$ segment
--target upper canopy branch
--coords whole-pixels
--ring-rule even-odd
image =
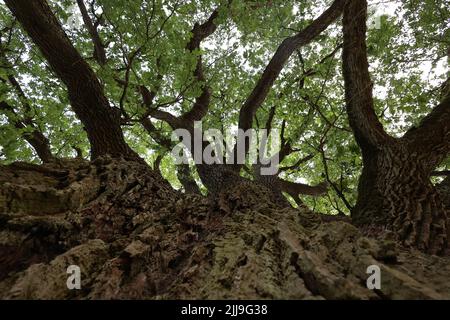
[[[335,0],[332,5],[308,26],[296,35],[286,39],[280,45],[269,63],[263,72],[261,77],[241,108],[239,118],[239,128],[245,131],[252,127],[254,117],[258,108],[262,105],[275,81],[278,77],[289,58],[297,49],[309,43],[321,33],[340,16],[343,10],[346,0]]]
[[[418,127],[412,127],[402,138],[409,142],[411,149],[422,154],[426,158],[427,169],[432,170],[450,153],[450,91],[448,88],[440,104],[435,107],[427,116],[423,118]]]
[[[202,56],[198,54],[196,68],[194,72],[194,76],[198,82],[202,83],[202,91],[199,97],[197,97],[192,109],[181,116],[182,121],[192,122],[201,120],[206,114],[209,107],[211,96],[211,90],[205,79],[202,60]],[[219,10],[215,9],[209,17],[208,20],[201,24],[196,23],[192,31],[192,36],[186,47],[190,52],[193,52],[200,49],[201,42],[214,33],[217,29],[217,25],[216,20],[219,15]],[[232,0],[229,0],[227,6],[231,4]]]
[[[349,1],[344,10],[343,27],[344,39],[343,62],[347,107],[349,121],[358,142],[363,150],[368,146],[377,147],[393,138],[386,133],[375,112],[372,91],[372,83],[368,70],[369,66],[367,57],[366,36],[367,0]],[[450,151],[450,95],[446,89],[441,103],[430,112],[421,122],[418,127],[414,127],[404,135],[403,140],[407,142],[411,151],[420,154],[426,169],[431,172],[447,155]]]
[[[27,116],[23,117],[19,116],[13,106],[4,101],[0,101],[0,110],[4,111],[12,125],[13,125],[18,129],[23,130],[22,137],[32,146],[35,151],[37,155],[44,163],[53,161],[55,158],[51,151],[50,144],[49,140],[45,136],[37,127],[34,122],[33,119]]]
[[[203,69],[202,56],[198,54],[196,68],[194,72],[194,76],[198,82],[202,83],[202,91],[199,97],[197,97],[192,109],[181,116],[181,120],[192,122],[201,120],[207,113],[210,102],[211,93],[210,92],[210,87],[204,82],[206,81]],[[192,31],[192,37],[186,47],[189,52],[193,52],[200,49],[201,42],[214,33],[217,28],[215,21],[218,16],[218,11],[216,8],[210,16],[207,21],[202,24],[196,23]]]
[[[7,49],[11,41],[15,23],[8,29],[8,35],[5,48],[1,45],[4,45],[0,36],[0,61],[6,65],[1,67],[7,69],[7,74],[6,78],[0,77],[0,81],[10,86],[13,90],[21,103],[23,108],[23,112],[17,112],[18,108],[13,107],[5,101],[0,101],[0,110],[6,114],[8,121],[18,129],[22,131],[22,136],[33,148],[40,159],[44,163],[53,161],[55,158],[51,151],[50,143],[46,136],[40,131],[39,127],[35,122],[32,115],[32,109],[30,105],[29,100],[22,87],[12,72],[13,66],[9,62],[6,55]]]
[[[156,119],[165,121],[174,129],[180,128],[189,129],[193,129],[194,121],[200,121],[206,114],[208,110],[211,96],[210,87],[205,83],[206,81],[203,69],[202,57],[199,53],[197,60],[194,76],[197,82],[202,83],[202,92],[196,99],[191,109],[178,117],[175,116],[168,112],[154,109],[155,110],[149,110],[148,114]],[[217,28],[216,20],[219,14],[218,8],[211,13],[211,14],[207,20],[202,24],[195,23],[195,24],[191,32],[192,36],[190,40],[186,46],[186,50],[192,53],[195,51],[200,49],[201,42],[214,33]],[[145,101],[145,96],[150,97],[152,102],[155,94],[144,87],[141,89]]]
[[[90,17],[87,9],[84,3],[84,0],[76,0],[79,8],[85,25],[90,35],[92,41],[94,45],[94,57],[97,62],[102,66],[106,64],[107,58],[104,44],[102,42],[97,29],[98,25],[93,23],[92,19]]]
[[[343,31],[344,37],[343,60],[343,66],[347,107],[350,125],[358,142],[363,149],[368,146],[376,147],[390,138],[384,130],[374,111],[374,104],[372,92],[373,85],[369,73],[369,66],[367,56],[366,38],[367,0],[359,0],[357,1],[348,1],[345,7],[343,18]]]

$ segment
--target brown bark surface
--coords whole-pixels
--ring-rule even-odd
[[[449,212],[429,178],[434,167],[440,163],[448,153],[448,136],[450,129],[448,118],[449,105],[448,95],[422,122],[419,128],[409,131],[404,137],[397,139],[387,134],[375,113],[372,92],[373,85],[369,75],[366,42],[367,1],[349,1],[345,7],[343,21],[344,44],[343,55],[343,67],[345,82],[347,109],[350,124],[363,155],[363,172],[359,182],[357,203],[352,213],[353,222],[363,227],[372,234],[386,230],[392,231],[405,245],[415,247],[433,254],[445,254],[449,251],[450,227]]]
[[[112,298],[167,299],[179,298],[292,299],[450,299],[449,258],[432,256],[408,249],[387,238],[380,237],[376,240],[367,237],[349,223],[340,221],[327,222],[315,213],[279,207],[269,200],[268,190],[241,184],[228,189],[223,196],[230,209],[226,214],[219,208],[212,207],[209,201],[201,196],[176,192],[158,175],[142,164],[107,158],[100,158],[92,163],[76,160],[59,164],[29,167],[18,164],[0,169],[0,296],[9,299],[108,299]],[[73,264],[80,266],[82,273],[82,290],[67,290],[67,267]],[[381,290],[372,291],[366,288],[366,268],[377,264],[381,269]]]

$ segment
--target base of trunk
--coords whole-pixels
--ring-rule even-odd
[[[0,185],[1,224],[0,231],[0,297],[11,299],[295,299],[440,299],[450,299],[450,258],[431,256],[405,248],[389,240],[374,240],[363,236],[358,229],[346,222],[326,222],[319,215],[312,212],[280,207],[268,200],[270,191],[247,184],[240,184],[221,193],[221,202],[226,203],[229,212],[225,213],[207,199],[195,194],[181,194],[173,190],[157,175],[142,164],[104,158],[92,163],[78,163],[61,168],[39,167],[46,170],[0,168]],[[373,291],[366,288],[367,268],[377,264],[381,269],[381,289]],[[81,270],[81,290],[67,290],[67,269],[70,265],[78,265]]]
[[[450,213],[446,207],[441,194],[431,182],[429,174],[421,167],[418,160],[408,159],[413,157],[399,150],[395,150],[385,155],[374,157],[365,164],[358,188],[358,201],[352,213],[353,222],[371,235],[388,232],[405,246],[415,248],[430,254],[450,255]]]

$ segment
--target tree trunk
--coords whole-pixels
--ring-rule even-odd
[[[450,176],[448,176],[436,187],[440,195],[440,197],[444,204],[447,210],[447,212],[450,212]]]
[[[352,216],[355,223],[366,227],[367,231],[379,233],[382,229],[393,230],[396,237],[406,245],[416,247],[424,251],[435,254],[444,254],[449,250],[450,226],[448,213],[430,179],[431,172],[446,156],[450,149],[449,138],[450,96],[448,96],[424,118],[418,128],[410,130],[401,138],[391,137],[384,129],[375,112],[372,90],[373,86],[370,76],[366,40],[367,0],[348,1],[344,9],[343,22],[344,45],[343,52],[343,67],[348,117],[356,140],[362,151],[364,167],[359,186],[358,200]]]
[[[248,189],[258,189],[266,193],[266,201],[269,201],[281,207],[290,207],[289,203],[282,193],[277,176],[262,176],[254,172],[252,180],[242,177],[239,172],[240,165],[223,165],[219,164],[209,165],[201,164],[203,165],[197,165],[197,169],[202,182],[207,187],[209,199],[218,204],[218,208],[228,213],[230,212],[229,205],[224,199],[229,191],[234,188],[241,187],[244,193]]]
[[[213,164],[211,165],[203,164],[196,165],[199,176],[205,186],[208,190],[209,194],[216,195],[241,182],[245,181],[247,180],[240,176],[238,171],[235,170],[235,166],[223,164]]]
[[[201,192],[194,178],[191,173],[191,170],[188,164],[182,164],[177,167],[177,176],[184,189],[185,193],[201,194]]]
[[[344,222],[323,222],[320,216],[311,212],[279,207],[267,199],[268,191],[249,184],[232,186],[221,194],[231,210],[226,216],[210,206],[210,202],[202,196],[177,192],[144,164],[101,157],[92,163],[76,160],[25,168],[11,166],[0,168],[0,297],[12,299],[173,299],[177,298],[238,299],[397,299],[450,298],[450,259],[443,257],[430,257],[417,251],[410,251],[389,240],[374,240],[364,236],[353,226]],[[367,268],[370,264],[381,267],[381,290],[372,291],[366,288]],[[68,275],[66,271],[71,264],[81,267],[81,290],[68,290],[66,286]]]
[[[49,7],[46,0],[5,0],[6,4],[31,38],[59,77],[67,87],[69,99],[74,111],[85,127],[92,149],[92,158],[108,154],[117,157],[123,156],[134,158],[138,158],[137,154],[133,152],[125,142],[120,126],[120,119],[114,113],[104,93],[103,88],[94,72],[74,47],[65,33],[59,22]]]
[[[439,194],[430,181],[430,174],[421,161],[399,143],[387,146],[381,150],[364,154],[364,168],[360,180],[358,192],[358,201],[352,213],[353,222],[371,232],[393,231],[398,239],[408,246],[413,246],[433,254],[444,254],[449,249],[450,227],[447,210],[444,205]]]

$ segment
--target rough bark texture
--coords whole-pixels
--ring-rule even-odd
[[[298,206],[303,206],[303,203],[300,198],[301,195],[307,195],[316,197],[321,196],[327,192],[327,183],[322,183],[315,186],[306,185],[301,183],[288,181],[280,178],[278,174],[272,175],[262,175],[261,172],[262,164],[253,165],[252,173],[255,183],[256,183],[272,191],[272,193],[276,203],[281,206],[291,206],[284,195],[283,192],[291,196]]]
[[[447,209],[448,210],[450,210],[450,176],[449,176],[445,178],[436,188],[438,191],[441,199],[444,205]]]
[[[77,3],[80,10],[81,16],[82,14],[84,24],[88,31],[93,43],[94,47],[94,53],[93,55],[96,61],[102,66],[106,64],[107,60],[106,54],[105,47],[98,33],[97,26],[92,20],[89,15],[88,11],[85,5],[84,0],[77,0]]]
[[[268,200],[270,191],[242,184],[229,188],[224,196],[229,212],[211,206],[208,200],[198,195],[178,193],[146,166],[139,163],[102,157],[91,163],[75,160],[56,165],[26,166],[19,164],[0,168],[0,298],[80,299],[141,298],[145,299],[194,298],[238,298],[253,299],[268,298],[297,299],[398,299],[402,298],[427,299],[450,298],[450,258],[431,256],[402,247],[387,238],[375,240],[363,236],[357,228],[345,222],[326,222],[315,213],[280,207]],[[66,288],[67,267],[73,264],[80,266],[82,273],[82,289],[70,291]],[[368,265],[379,265],[381,269],[381,290],[371,291],[365,287]]]
[[[410,131],[401,139],[393,138],[386,133],[375,113],[372,92],[372,82],[369,74],[366,44],[365,40],[366,34],[367,1],[348,1],[344,11],[343,24],[344,42],[343,63],[348,117],[357,142],[362,150],[364,169],[359,183],[357,204],[352,213],[353,221],[370,232],[379,232],[384,229],[391,230],[406,245],[415,247],[433,254],[445,254],[449,251],[450,228],[449,213],[442,202],[438,193],[430,181],[430,176],[433,169],[449,153],[448,146],[449,123],[447,119],[450,108],[448,97],[423,120],[419,128]],[[420,138],[414,132],[422,132]],[[433,125],[433,130],[429,129]]]
[[[235,166],[231,165],[223,164],[214,164],[210,165],[204,164],[198,164],[196,165],[199,176],[204,184],[208,190],[209,194],[214,196],[219,194],[227,190],[231,187],[243,182],[248,180],[240,176],[239,172],[235,170]]]
[[[401,144],[395,144],[365,157],[363,173],[360,179],[358,191],[358,201],[352,213],[352,217],[355,224],[363,226],[370,232],[377,232],[382,229],[394,232],[399,239],[403,241],[405,245],[416,247],[434,254],[445,254],[449,250],[450,226],[448,215],[448,207],[446,208],[438,192],[431,182],[429,174],[414,155],[406,151]]]
[[[185,192],[188,193],[201,194],[201,192],[194,178],[191,173],[191,170],[188,164],[182,164],[177,167],[177,176],[179,180],[182,185]]]

